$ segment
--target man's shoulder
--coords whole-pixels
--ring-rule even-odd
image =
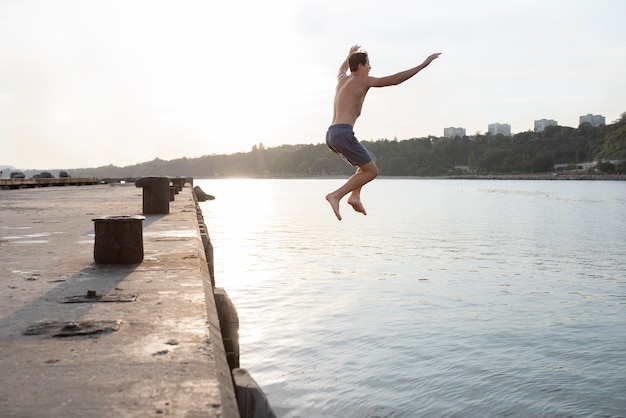
[[[354,76],[350,75],[344,74],[339,74],[337,79],[338,85],[340,85],[344,84]]]
[[[349,75],[338,79],[338,86],[340,87],[347,86],[351,86],[348,88],[357,90],[360,89],[366,89],[370,87],[371,80],[370,82],[369,76],[364,77],[362,76]]]
[[[368,75],[349,75],[350,79],[353,80],[353,84],[356,85],[364,87],[371,87],[375,82],[376,78]]]

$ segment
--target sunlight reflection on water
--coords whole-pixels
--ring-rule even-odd
[[[354,214],[347,205],[342,206],[343,221],[337,222],[323,195],[342,184],[342,180],[199,180],[195,182],[217,199],[201,205],[214,248],[217,285],[226,289],[240,314],[241,361],[263,388],[280,417],[438,416],[555,415],[624,415],[626,383],[626,260],[622,249],[626,247],[626,185],[622,182],[478,181],[378,179],[364,188],[363,199],[369,215]]]

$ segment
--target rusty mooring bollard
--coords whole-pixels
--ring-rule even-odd
[[[177,186],[179,192],[182,191],[186,182],[186,178],[184,177],[175,177],[170,179],[175,186]]]
[[[177,186],[173,185],[171,185],[169,190],[170,192],[169,200],[171,201],[175,201],[175,196],[178,192]]]
[[[93,219],[95,231],[94,259],[96,263],[107,264],[132,264],[141,262],[144,256],[143,249],[143,240],[142,223],[145,217],[140,215],[122,216],[106,216]]]
[[[169,214],[170,190],[170,179],[167,177],[143,177],[135,181],[136,187],[143,187],[143,214]]]

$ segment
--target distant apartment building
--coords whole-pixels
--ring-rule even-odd
[[[544,131],[547,126],[556,126],[558,125],[557,121],[550,119],[542,119],[538,120],[534,120],[534,131],[536,132],[540,132]]]
[[[511,136],[511,126],[508,124],[495,123],[493,124],[489,124],[488,127],[488,133],[492,134],[493,135],[501,134],[505,136]]]
[[[444,128],[444,137],[447,138],[453,138],[458,137],[456,136],[462,137],[466,136],[466,130],[463,128],[448,127],[450,128]]]
[[[605,125],[605,117],[601,115],[597,115],[587,114],[588,115],[580,116],[579,119],[579,126],[583,124],[584,123],[589,123],[591,126],[596,127],[603,125]]]

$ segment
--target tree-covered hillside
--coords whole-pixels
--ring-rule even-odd
[[[436,176],[468,173],[481,175],[498,174],[520,174],[552,172],[556,165],[567,165],[573,169],[588,161],[605,161],[600,167],[607,171],[626,173],[626,112],[621,119],[610,125],[595,127],[585,123],[578,128],[555,126],[548,127],[542,132],[524,132],[508,137],[502,135],[478,134],[472,137],[441,138],[435,137],[394,140],[361,141],[375,156],[382,176]],[[123,167],[110,166],[70,170],[72,177],[96,177],[107,178],[135,177],[151,175],[182,176],[201,178],[238,176],[255,177],[295,177],[351,174],[355,170],[335,155],[323,144],[284,145],[273,148],[267,148],[260,144],[254,146],[250,152],[227,155],[208,155],[197,158],[184,158],[167,161],[159,159],[135,165]]]

